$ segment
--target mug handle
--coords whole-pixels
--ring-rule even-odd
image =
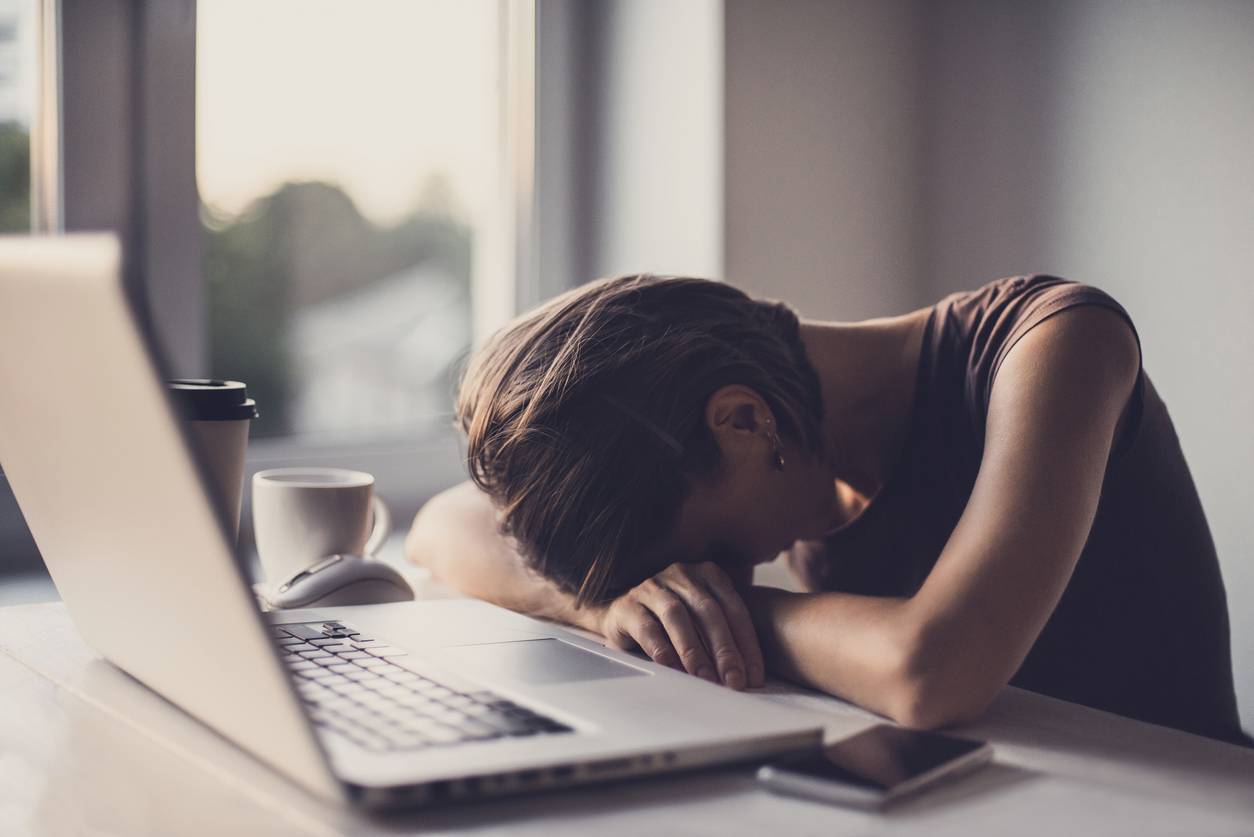
[[[377,553],[387,539],[391,532],[391,523],[390,514],[386,505],[377,495],[372,495],[372,531],[364,547],[365,557],[372,557]]]

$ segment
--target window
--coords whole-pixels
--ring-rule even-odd
[[[36,41],[36,0],[0,0],[0,234],[22,234],[31,231],[31,123],[34,116]],[[37,552],[24,525],[15,499],[0,471],[0,580],[9,572],[23,577],[0,584],[0,605],[54,598],[50,586],[41,577]]]
[[[246,381],[261,408],[253,438],[285,437],[320,445],[406,437],[451,420],[453,373],[471,343],[472,271],[495,239],[502,180],[502,6],[495,0],[371,0],[359,4],[338,0],[217,0],[197,6],[196,167],[200,195],[211,375]]]
[[[30,230],[30,128],[35,87],[34,64],[34,0],[0,0],[0,233],[24,233]]]
[[[127,283],[180,375],[225,375],[247,381],[262,410],[249,451],[250,469],[297,463],[355,467],[373,472],[400,522],[429,495],[461,478],[465,470],[451,421],[452,373],[472,341],[511,317],[529,268],[532,95],[535,4],[527,0],[266,0],[166,0],[129,4],[65,4],[26,0],[0,0],[0,218],[30,229],[29,144],[23,138],[34,108],[41,139],[35,162],[35,208],[50,230],[115,229],[127,249]],[[7,564],[18,554],[39,562],[11,495],[0,475],[0,541]]]

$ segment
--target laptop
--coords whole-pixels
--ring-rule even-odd
[[[56,586],[81,636],[107,660],[316,795],[374,808],[405,806],[546,788],[754,759],[819,746],[822,733],[813,716],[747,696],[608,648],[567,630],[473,600],[441,600],[261,613],[238,555],[166,394],[162,365],[127,301],[120,274],[121,249],[112,235],[0,238],[0,461]]]

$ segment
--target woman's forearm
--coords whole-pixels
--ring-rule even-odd
[[[837,593],[792,593],[774,588],[754,587],[748,597],[768,668],[786,678],[822,690],[909,725],[917,725],[916,694],[911,674],[913,641],[908,626],[907,600]]]
[[[515,549],[497,531],[495,512],[486,498],[472,484],[464,483],[433,498],[417,513],[405,543],[407,559],[430,570],[433,576],[470,595],[527,615],[551,619],[595,631],[599,629],[597,609],[575,608],[574,597],[560,591],[548,582],[526,569]]]

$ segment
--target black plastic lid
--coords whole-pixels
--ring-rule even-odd
[[[254,401],[248,398],[245,384],[240,382],[208,379],[177,379],[166,381],[174,403],[185,420],[206,421],[254,420],[258,415]]]

